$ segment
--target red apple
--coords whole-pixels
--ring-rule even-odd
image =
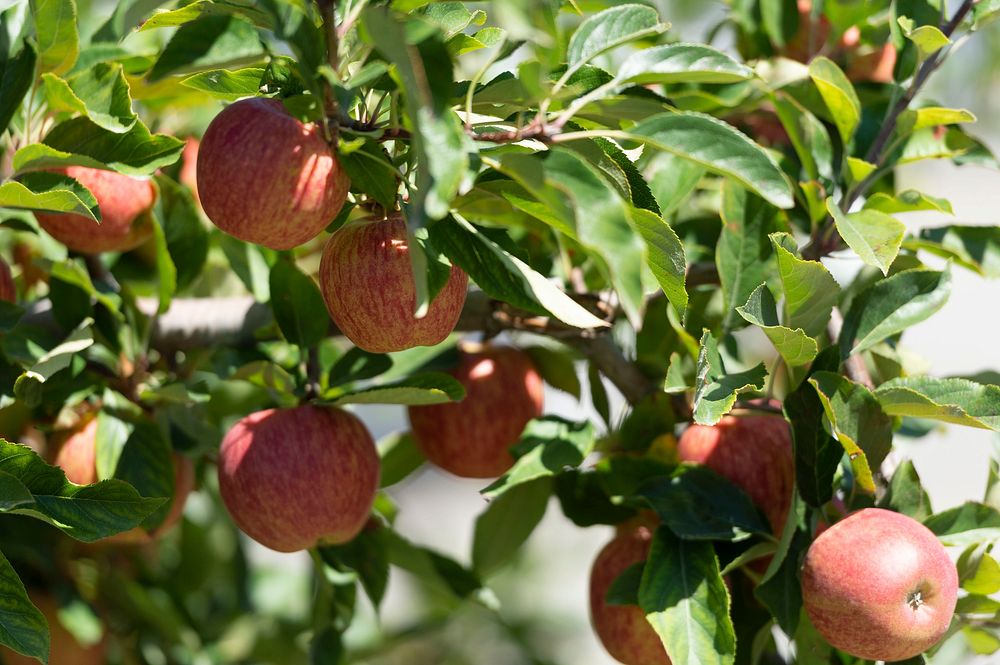
[[[513,348],[497,346],[475,352],[461,351],[459,365],[451,372],[466,389],[466,397],[461,402],[409,408],[409,418],[414,438],[426,457],[436,465],[458,476],[472,478],[489,478],[501,475],[511,467],[514,460],[509,449],[519,438],[529,420],[541,415],[543,408],[543,383],[526,353]]]
[[[460,316],[466,297],[468,276],[453,264],[448,280],[431,304],[425,316],[419,319],[414,316],[416,300],[405,221],[400,214],[393,214],[387,219],[369,218],[350,223],[332,235],[325,246],[319,272],[319,283],[330,315],[344,335],[360,348],[375,353],[400,351],[417,346],[433,346],[443,341],[453,330]]]
[[[16,286],[14,282],[9,264],[4,260],[0,258],[0,300],[15,303],[17,300],[17,295]]]
[[[96,417],[88,414],[75,428],[56,434],[53,442],[57,448],[54,463],[64,471],[69,481],[81,485],[91,484],[99,481],[96,466],[96,437],[98,422]],[[101,541],[120,544],[148,542],[166,532],[180,520],[188,497],[194,488],[195,480],[193,463],[186,457],[173,453],[174,471],[174,494],[169,512],[162,523],[149,533],[140,527],[110,537]]]
[[[367,523],[379,482],[379,459],[372,437],[359,419],[348,411],[306,405],[291,409],[272,409],[254,413],[237,422],[224,437],[219,454],[218,471],[221,496],[234,521],[251,538],[275,551],[292,552],[326,544],[339,544],[351,540]]]
[[[287,112],[281,101],[265,98],[248,98],[233,103],[214,118],[205,133],[198,150],[196,187],[204,212],[217,227],[237,238],[278,250],[291,249],[316,237],[336,216],[345,202],[350,181],[317,125],[304,124]]]
[[[103,640],[93,645],[85,647],[63,626],[58,617],[59,606],[53,597],[46,593],[31,591],[29,595],[30,599],[43,614],[49,626],[50,640],[49,662],[53,665],[105,665],[107,648]],[[0,647],[2,662],[8,665],[39,665],[39,661]]]
[[[591,619],[596,633],[606,649],[615,659],[626,665],[670,665],[671,661],[668,657],[660,639],[639,607],[634,605],[608,605],[605,601],[606,595],[613,582],[629,567],[646,559],[651,545],[652,531],[647,525],[624,527],[600,552],[593,564],[590,581],[590,603]]]
[[[812,544],[806,555],[802,570],[802,594],[805,607],[818,632],[833,646],[856,657],[869,660],[903,661],[922,653],[938,642],[948,629],[956,605],[958,580],[956,568],[944,548],[930,530],[912,518],[883,509],[869,508],[854,513],[825,530]]]
[[[767,517],[774,532],[780,535],[791,505],[794,482],[794,464],[789,426],[782,417],[774,415],[730,416],[723,417],[715,426],[692,425],[685,430],[679,441],[678,450],[680,461],[703,463],[745,491]]]
[[[100,224],[80,215],[36,212],[35,216],[42,228],[70,249],[85,254],[131,250],[150,238],[153,232],[153,223],[148,213],[155,201],[156,192],[150,180],[130,177],[110,171],[79,166],[71,166],[57,171],[77,180],[91,191],[97,202],[102,218]]]

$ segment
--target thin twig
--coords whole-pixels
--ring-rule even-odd
[[[327,61],[330,67],[332,75],[336,76],[339,69],[339,40],[336,22],[336,0],[316,0],[322,15],[327,53]],[[338,102],[331,82],[324,77],[323,85],[324,97],[324,110],[327,120],[328,141],[333,144],[337,141],[340,115]]]

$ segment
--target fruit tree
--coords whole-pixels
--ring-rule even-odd
[[[997,56],[999,0],[727,0],[723,2],[580,0],[0,0],[0,663],[203,665],[610,663],[633,665],[956,663],[1000,651],[1000,465],[993,461],[983,498],[938,512],[901,445],[944,427],[1000,431],[1000,354],[984,347],[974,376],[927,365],[905,346],[906,332],[942,310],[961,276],[1000,277],[1000,226],[973,226],[954,218],[948,188],[907,187],[903,167],[935,160],[958,167],[1000,170],[970,111],[936,98],[935,76],[968,44]],[[603,547],[556,563],[559,574],[528,582],[530,544],[555,520],[562,534],[603,533]],[[475,512],[470,553],[455,555],[456,527],[406,490],[427,478],[448,504]],[[559,651],[552,604],[565,578],[580,592],[569,604],[587,649]],[[443,536],[426,543],[401,525],[416,513]],[[989,77],[963,71],[961,84],[972,90]],[[518,588],[528,607],[512,612],[507,602]]]

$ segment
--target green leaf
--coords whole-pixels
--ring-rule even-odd
[[[297,401],[295,379],[284,369],[275,363],[263,360],[257,360],[244,365],[235,371],[229,378],[236,380],[243,380],[267,390],[272,400],[279,404],[293,406]]]
[[[866,264],[879,268],[887,276],[890,267],[898,254],[906,229],[906,225],[887,214],[871,209],[865,209],[855,213],[846,214],[835,204],[832,197],[827,199],[827,209],[833,217],[838,233]]]
[[[664,218],[672,214],[687,198],[695,188],[705,173],[705,168],[695,162],[683,159],[671,153],[660,152],[653,156],[649,165],[646,170],[646,176],[652,193]]]
[[[42,144],[29,145],[17,151],[14,158],[14,166],[19,174],[26,171],[61,167],[73,164],[100,168],[105,166],[128,175],[139,176],[152,174],[159,168],[170,165],[179,159],[185,143],[175,138],[160,134],[151,134],[144,124],[137,122],[127,133],[119,134],[105,130],[83,116],[59,122],[45,137]]]
[[[44,663],[49,663],[50,632],[44,615],[36,608],[28,597],[24,585],[16,572],[2,552],[0,552],[0,594],[5,599],[0,614],[0,643],[25,656],[36,658]]]
[[[693,400],[694,422],[706,425],[713,425],[732,409],[738,394],[747,391],[762,391],[768,374],[763,363],[743,372],[727,374],[719,354],[717,342],[706,328],[701,339],[696,371],[697,375]]]
[[[661,33],[670,26],[660,23],[656,9],[644,5],[626,4],[610,8],[592,15],[582,22],[571,38],[567,48],[567,60],[571,66],[570,72],[601,54],[624,44]]]
[[[578,467],[593,450],[596,442],[593,426],[589,421],[573,422],[557,416],[545,416],[529,421],[514,449],[519,455],[512,468],[501,477],[481,492],[487,500],[493,500],[516,486],[542,478],[557,475],[565,469]]]
[[[464,219],[452,217],[439,221],[429,228],[431,242],[460,267],[491,297],[529,311],[547,312],[567,325],[582,328],[596,328],[607,327],[607,323],[584,308],[541,274],[494,242],[484,233]]]
[[[279,260],[271,269],[269,283],[271,297],[270,302],[275,318],[285,338],[290,342],[302,347],[313,346],[325,337],[329,328],[329,323],[323,298],[313,279],[300,271],[291,261]]]
[[[633,54],[622,63],[615,80],[620,84],[658,84],[690,83],[721,84],[738,82],[752,78],[754,74],[752,69],[736,61],[728,55],[704,44],[676,43],[644,49]]]
[[[264,53],[256,28],[249,22],[231,15],[212,15],[199,18],[180,26],[163,49],[147,75],[151,81],[157,81],[169,75],[209,69],[218,69],[233,65],[248,63],[258,60]]]
[[[920,52],[922,58],[926,58],[952,42],[938,27],[929,25],[923,25],[913,29],[911,21],[904,21],[904,17],[900,17],[898,21],[903,28],[905,36],[916,44]]]
[[[217,235],[217,241],[226,257],[230,267],[258,302],[266,302],[270,300],[270,268],[265,253],[269,251],[256,245],[240,241],[233,237],[226,234]]]
[[[664,113],[647,118],[628,131],[629,137],[696,163],[715,173],[735,180],[779,208],[791,208],[794,204],[792,188],[786,177],[771,155],[748,137],[731,126],[709,115],[689,111]]]
[[[901,114],[898,123],[897,130],[901,135],[927,128],[966,123],[973,123],[977,121],[977,117],[968,110],[939,107],[922,107],[924,108],[909,109]]]
[[[914,246],[954,260],[955,262],[988,278],[1000,278],[1000,226],[965,226],[954,225],[922,229]]]
[[[771,253],[767,238],[767,233],[775,210],[762,199],[751,194],[745,189],[731,182],[724,182],[722,190],[722,201],[720,209],[723,225],[716,248],[715,258],[722,288],[725,314],[724,323],[728,328],[737,320],[737,308],[747,302],[758,285],[766,281],[769,272],[768,261]]]
[[[775,45],[782,47],[792,40],[799,29],[808,31],[810,27],[801,25],[798,4],[792,0],[760,0],[760,13],[764,30],[767,35]]]
[[[791,367],[797,367],[811,362],[819,352],[816,340],[810,337],[800,328],[794,329],[779,325],[776,302],[765,284],[761,284],[750,296],[745,305],[735,308],[747,322],[760,327],[784,360]]]
[[[656,477],[641,485],[637,491],[638,496],[643,498],[671,531],[684,540],[704,540],[741,541],[756,533],[769,533],[769,529],[751,500],[743,491],[707,467],[700,465],[682,465],[669,476]]]
[[[877,192],[868,197],[864,205],[864,209],[871,209],[890,214],[903,212],[922,211],[926,210],[953,214],[952,206],[947,199],[933,197],[918,191],[910,189],[898,193],[893,196],[882,192]]]
[[[793,535],[778,567],[771,572],[770,568],[754,592],[755,596],[764,604],[775,618],[782,629],[787,635],[793,635],[797,628],[802,609],[802,599],[799,573],[802,558],[811,543],[809,537],[802,531],[794,530]]]
[[[169,250],[165,230],[158,217],[153,225],[157,274],[157,281],[159,304],[158,302],[157,314],[163,314],[168,310],[172,299],[177,290],[177,270]]]
[[[153,530],[161,524],[169,512],[174,492],[175,472],[172,448],[169,441],[163,436],[156,424],[146,421],[138,421],[123,448],[114,472],[114,477],[131,485],[141,496],[162,499],[162,504],[143,521],[142,527],[148,531]]]
[[[255,95],[260,88],[265,69],[261,68],[245,68],[233,71],[222,69],[212,70],[196,73],[180,81],[181,85],[206,93],[215,98],[230,101],[235,101],[241,98]]]
[[[963,580],[961,585],[963,589],[971,593],[989,595],[1000,591],[1000,564],[988,554],[983,554],[974,574],[970,578]]]
[[[841,69],[831,60],[824,56],[813,58],[809,65],[809,75],[822,97],[845,144],[851,141],[861,119],[861,105],[854,87]]]
[[[884,413],[874,395],[865,387],[851,381],[836,373],[823,371],[814,373],[808,381],[817,391],[834,434],[848,456],[857,482],[866,490],[873,493],[875,489],[871,468],[878,469],[892,446],[892,420]]]
[[[90,485],[78,486],[67,481],[61,469],[49,465],[28,447],[0,439],[0,471],[15,477],[32,493],[32,504],[23,504],[5,512],[28,515],[50,523],[77,540],[90,542],[134,528],[163,503],[162,499],[141,497],[130,484],[117,480],[106,480]]]
[[[173,10],[157,10],[138,27],[139,31],[144,31],[168,27],[178,27],[204,16],[225,15],[235,14],[247,18],[260,27],[271,29],[275,28],[274,17],[269,13],[261,9],[258,3],[251,0],[197,0]]]
[[[667,222],[656,213],[636,208],[632,212],[632,222],[646,244],[646,262],[667,298],[682,318],[685,313],[688,302],[688,295],[685,288],[686,272],[686,262],[683,245],[675,232]]]
[[[344,394],[332,399],[331,403],[339,405],[348,404],[382,404],[427,405],[461,401],[465,396],[464,386],[450,375],[437,372],[417,374],[397,382],[378,386]]]
[[[736,640],[734,628],[729,615],[730,597],[720,574],[718,561],[710,543],[685,541],[675,537],[666,528],[662,527],[656,531],[639,588],[639,603],[649,622],[660,637],[667,652],[674,662],[704,665],[731,665],[735,662]]]
[[[41,356],[31,367],[18,377],[13,387],[15,395],[29,406],[34,407],[41,403],[43,384],[57,373],[69,367],[75,357],[94,343],[91,328],[92,320],[87,319],[62,342]]]
[[[888,491],[882,503],[889,508],[919,521],[926,520],[933,512],[929,496],[922,486],[916,469],[911,460],[904,460],[893,473]]]
[[[353,188],[366,194],[387,210],[395,209],[398,186],[396,171],[392,166],[388,155],[381,146],[374,142],[368,141],[359,149],[340,156],[340,163],[349,176]]]
[[[922,269],[906,270],[875,283],[856,298],[846,316],[840,338],[841,357],[845,358],[871,348],[880,342],[928,318],[944,306],[951,292],[951,280],[950,269],[946,268],[943,272]]]
[[[38,65],[40,72],[53,72],[59,75],[69,70],[77,59],[79,47],[79,38],[77,26],[77,10],[75,0],[31,0],[31,8],[34,19],[38,54]]]
[[[380,458],[380,488],[389,487],[406,478],[426,461],[424,456],[417,445],[413,436],[409,433],[395,433],[383,438],[378,441],[377,446]]]
[[[967,502],[962,505],[930,516],[922,522],[947,546],[966,546],[1000,538],[1000,511],[984,504],[973,502]]]
[[[893,416],[908,416],[935,420],[996,431],[1000,431],[1000,385],[983,385],[966,379],[917,376],[892,379],[876,388],[875,395],[885,412]]]
[[[179,291],[192,283],[201,274],[207,259],[209,246],[208,233],[200,218],[197,206],[190,191],[169,179],[161,177],[156,179],[160,191],[154,211],[159,224],[163,228],[167,251],[176,271],[176,287]]]
[[[546,346],[537,345],[522,349],[531,357],[532,363],[546,384],[563,391],[579,400],[582,393],[582,389],[580,379],[577,373],[575,358],[571,353]]]
[[[820,120],[790,95],[780,92],[773,95],[772,99],[777,115],[790,139],[801,164],[811,179],[817,179],[821,177],[832,179],[833,175],[832,163],[833,157],[833,148],[828,130]]]
[[[816,338],[825,333],[833,307],[839,299],[840,286],[821,262],[802,260],[785,246],[784,239],[789,238],[786,234],[772,234],[770,237],[777,257],[778,273],[780,278],[785,299],[785,325],[792,328],[801,328],[811,337]]]
[[[386,529],[384,533],[385,548],[391,564],[409,572],[424,585],[445,598],[452,599],[463,599],[477,594],[480,601],[488,602],[489,598],[477,575],[451,559],[431,550],[415,545],[393,530]]]
[[[96,225],[98,221],[89,205],[82,199],[80,194],[72,190],[66,179],[57,178],[44,181],[27,181],[35,187],[34,191],[22,182],[10,181],[0,184],[0,208],[21,209],[76,214],[93,219]],[[38,185],[52,185],[52,189]]]
[[[496,571],[513,557],[528,538],[544,516],[552,490],[551,479],[543,477],[517,485],[491,501],[487,509],[476,520],[472,551],[473,568],[482,576],[488,576]]]
[[[127,133],[139,121],[132,109],[129,87],[120,64],[99,63],[65,80],[51,73],[42,74],[42,80],[51,110],[64,111],[87,116],[95,125],[116,134]]]
[[[33,81],[36,61],[36,52],[30,44],[25,43],[19,52],[11,58],[7,58],[5,53],[0,52],[0,133],[5,131],[25,96],[30,89]]]
[[[827,431],[823,423],[825,408],[813,386],[805,381],[798,388],[787,395],[783,405],[786,416],[791,425],[794,447],[796,482],[798,493],[806,503],[815,508],[820,507],[833,497],[833,480],[845,450]],[[824,352],[814,361],[814,367],[823,368],[832,365],[835,370],[837,366],[836,358],[831,359],[831,354]]]

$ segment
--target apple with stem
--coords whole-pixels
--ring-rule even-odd
[[[948,630],[957,601],[958,577],[956,567],[935,535],[919,522],[899,513],[876,508],[867,508],[854,513],[826,529],[811,545],[805,557],[801,573],[803,604],[817,630],[831,645],[853,656],[869,660],[900,661],[914,657],[936,644]]]
[[[56,171],[76,179],[90,191],[97,202],[101,217],[100,224],[82,215],[45,212],[36,212],[35,216],[40,226],[54,238],[72,250],[85,254],[97,254],[103,252],[121,252],[133,249],[152,237],[154,223],[149,213],[156,199],[156,191],[151,180],[123,175],[112,171],[79,166],[71,166]]]
[[[232,518],[241,530],[260,544],[280,552],[290,552],[346,542],[354,538],[367,523],[379,482],[379,459],[372,436],[356,416],[342,409],[305,405],[289,409],[271,409],[250,414],[236,423],[223,438],[218,459],[218,475],[221,496]]]
[[[349,223],[331,236],[324,249],[319,270],[319,283],[328,311],[342,333],[359,348],[374,353],[384,353],[404,350],[417,346],[433,346],[443,341],[454,330],[466,299],[468,276],[458,267],[452,264],[447,281],[422,317],[415,317],[416,291],[412,270],[406,222],[398,212],[384,218],[371,217]]]
[[[450,372],[466,389],[465,399],[455,403],[410,407],[408,413],[414,439],[426,457],[437,466],[458,476],[470,478],[491,478],[501,475],[514,464],[509,448],[516,443],[529,420],[542,415],[544,385],[527,354],[515,348],[502,346],[486,346],[479,350],[461,350],[459,364]]]
[[[302,123],[288,112],[279,100],[267,98],[247,98],[231,104],[213,119],[202,138],[197,152],[196,189],[204,212],[217,227],[234,237],[277,250],[291,249],[314,238],[330,224],[342,208],[351,183],[319,125]]]

